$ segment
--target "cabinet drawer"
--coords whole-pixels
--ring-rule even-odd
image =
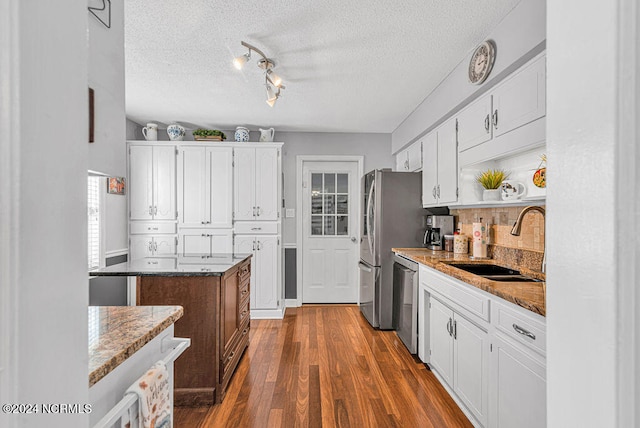
[[[546,325],[533,317],[520,312],[505,305],[498,302],[493,301],[494,311],[494,322],[498,330],[504,333],[509,337],[544,355],[546,354]]]
[[[470,313],[486,321],[489,321],[489,297],[483,295],[479,292],[474,290],[470,286],[452,278],[445,277],[444,274],[425,268],[420,268],[420,282],[429,288],[435,291],[453,302]]]
[[[250,283],[247,279],[247,281],[241,283],[238,288],[238,298],[241,303],[241,305],[245,303],[245,299],[246,300],[249,298],[250,290]]]
[[[130,225],[130,234],[157,234],[161,233],[174,234],[176,233],[176,223],[146,222],[131,222]]]
[[[234,226],[234,230],[235,234],[250,234],[254,235],[261,234],[278,234],[279,232],[278,228],[279,222],[236,222]]]
[[[249,302],[250,301],[246,300],[239,306],[238,312],[239,324],[243,326],[250,317],[250,307]]]

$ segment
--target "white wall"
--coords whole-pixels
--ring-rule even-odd
[[[620,4],[630,4],[627,0],[607,1],[591,1],[573,0],[548,3],[547,86],[547,151],[548,155],[547,226],[548,271],[547,275],[548,427],[592,427],[637,426],[621,423],[617,416],[618,405],[627,397],[618,396],[618,352],[621,346],[618,326],[634,322],[633,318],[622,319],[617,305],[618,292],[634,285],[619,282],[618,272],[628,261],[628,255],[619,253],[614,239],[619,229],[636,229],[638,218],[629,217],[625,221],[636,225],[616,223],[616,213],[634,203],[628,197],[626,188],[617,191],[616,183],[621,159],[617,152],[624,142],[618,135],[618,125],[623,113],[619,109],[621,97],[630,89],[619,86],[621,57],[619,53]],[[597,225],[597,233],[574,233],[578,231],[594,231],[593,225]],[[625,374],[633,379],[633,371]]]
[[[496,41],[497,51],[495,63],[490,77],[479,87],[468,82],[467,68],[472,52],[468,54],[440,84],[392,133],[392,153],[396,153],[443,122],[453,112],[488,90],[498,82],[544,49],[546,34],[546,0],[522,0],[499,24],[486,38]]]
[[[119,1],[111,1],[111,29],[107,28],[90,14],[88,22],[89,64],[89,86],[95,90],[95,142],[89,145],[89,169],[109,174],[113,176],[125,176],[126,171],[125,132],[125,86],[124,63],[124,3]],[[103,3],[99,0],[88,0],[89,5],[101,7]]]
[[[87,60],[87,10],[74,1],[38,2],[10,0],[3,3],[3,12],[9,11],[10,38],[0,38],[1,61],[12,59],[10,69],[3,67],[3,102],[10,96],[9,121],[2,120],[0,158],[14,161],[2,166],[2,178],[11,177],[11,183],[2,187],[3,196],[10,192],[10,208],[3,207],[1,218],[3,235],[0,243],[2,266],[8,266],[10,284],[2,283],[12,289],[10,339],[13,343],[11,364],[12,392],[4,403],[88,403],[87,286],[87,232],[86,199],[88,155]],[[2,413],[1,426],[40,427],[87,426],[88,417],[76,414],[46,415],[22,415],[11,418]]]
[[[285,208],[296,210],[297,193],[296,188],[296,155],[364,155],[364,172],[374,169],[383,168],[392,168],[395,163],[390,153],[390,134],[322,133],[276,132],[275,139],[284,142],[283,153],[284,188]],[[296,218],[283,218],[283,242],[289,244],[296,244]]]

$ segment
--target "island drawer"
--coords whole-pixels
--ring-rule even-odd
[[[176,234],[176,224],[174,223],[147,222],[130,222],[130,234]]]

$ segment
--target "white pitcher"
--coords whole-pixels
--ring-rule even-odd
[[[158,138],[157,129],[158,131],[158,125],[154,123],[147,123],[147,126],[142,128],[142,132],[146,140],[151,141],[156,141]]]
[[[273,142],[274,136],[275,131],[274,128],[264,129],[258,128],[261,133],[259,140],[261,142]]]

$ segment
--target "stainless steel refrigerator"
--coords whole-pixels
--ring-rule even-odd
[[[359,267],[360,271],[360,310],[372,326],[382,329],[393,329],[393,254],[391,249],[395,247],[421,247],[424,230],[423,220],[426,211],[421,206],[421,174],[409,172],[396,172],[389,170],[373,170],[362,177],[362,230]]]

